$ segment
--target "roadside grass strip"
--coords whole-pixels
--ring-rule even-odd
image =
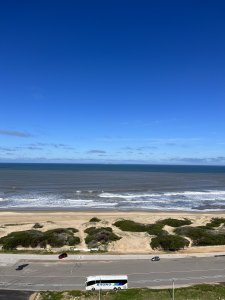
[[[149,289],[145,288],[143,289],[133,289],[123,290],[118,292],[108,291],[101,291],[101,296],[100,294],[102,300],[172,300],[172,288],[164,289]],[[189,287],[175,289],[174,298],[177,300],[220,300],[225,299],[225,286],[222,284],[215,284],[211,285],[207,284],[202,284]],[[91,300],[95,300],[99,299],[99,292],[93,292],[71,291],[65,292],[41,292],[39,300],[73,300],[71,299],[82,300],[86,299]]]

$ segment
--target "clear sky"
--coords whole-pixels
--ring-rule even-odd
[[[0,161],[9,162],[69,162],[138,163],[225,164],[225,1],[190,0],[186,1],[151,0],[75,1],[40,0],[26,1],[8,0],[0,3]]]

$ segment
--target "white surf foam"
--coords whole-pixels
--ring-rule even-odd
[[[107,208],[130,209],[145,209],[168,210],[204,211],[218,210],[219,211],[225,207],[225,190],[215,190],[193,191],[189,191],[174,191],[158,193],[149,191],[144,193],[136,192],[122,193],[102,192],[98,195],[94,194],[92,198],[91,195],[83,194],[83,192],[74,194],[74,197],[68,198],[55,194],[47,194],[29,193],[25,195],[15,195],[11,197],[5,198],[0,197],[1,208],[44,208],[42,209],[55,208],[98,208],[107,209]]]
[[[98,195],[100,196],[98,197],[105,198],[114,198],[131,199],[136,198],[153,197],[157,197],[161,196],[161,194],[147,193],[140,193],[142,194],[134,193],[119,194],[109,193],[102,193]]]

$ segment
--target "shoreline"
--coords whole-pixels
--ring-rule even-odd
[[[95,213],[96,215],[96,212],[102,214],[106,213],[107,214],[109,213],[122,214],[126,213],[131,214],[135,213],[148,214],[180,214],[188,214],[193,215],[198,214],[225,214],[225,210],[200,210],[202,211],[196,210],[197,211],[193,210],[192,211],[188,210],[159,210],[153,209],[149,210],[143,209],[128,209],[130,210],[123,209],[125,210],[119,209],[121,210],[113,209],[107,209],[95,208],[97,209],[91,208],[92,209],[88,208],[87,209],[83,208],[78,208],[74,209],[68,208],[69,209],[63,208],[56,208],[52,209],[40,208],[39,209],[33,208],[16,208],[6,209],[0,208],[0,214],[3,213],[57,213],[82,213],[86,214],[91,213]]]

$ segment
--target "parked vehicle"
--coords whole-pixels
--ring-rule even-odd
[[[23,264],[18,266],[17,267],[15,270],[22,270],[30,264]]]
[[[63,253],[59,255],[58,258],[61,259],[68,257],[67,253]]]

